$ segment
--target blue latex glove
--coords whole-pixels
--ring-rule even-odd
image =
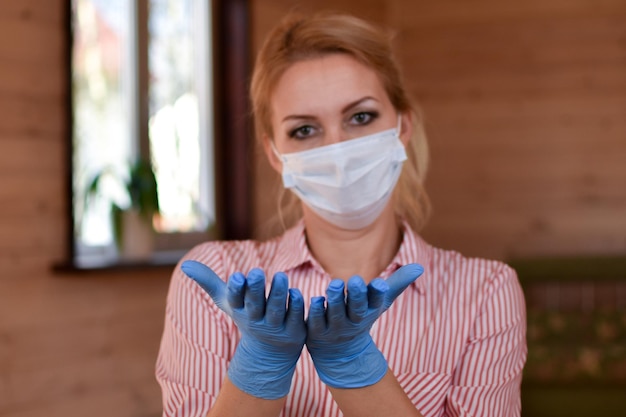
[[[210,268],[196,261],[185,261],[181,267],[182,271],[199,284],[211,297],[217,306],[229,315],[235,322],[242,336],[228,369],[228,375],[233,384],[243,391],[256,397],[267,399],[278,399],[288,394],[296,364],[302,351],[306,337],[306,327],[304,319],[304,304],[302,295],[298,289],[288,289],[288,280],[286,275],[280,272],[274,275],[269,295],[265,299],[265,273],[260,269],[256,268],[250,271],[247,277],[240,273],[235,273],[229,277],[228,283],[224,283]]]
[[[403,291],[423,273],[423,267],[417,264],[410,264],[400,268],[386,280],[379,278],[373,280],[366,286],[362,278],[358,276],[350,278],[347,285],[347,296],[344,295],[344,283],[340,280],[332,280],[327,289],[327,307],[324,309],[324,297],[312,297],[307,324],[307,337],[306,344],[320,378],[326,385],[336,388],[357,388],[375,384],[386,374],[388,367],[387,361],[373,341],[369,332],[373,324]]]

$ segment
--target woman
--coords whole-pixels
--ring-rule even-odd
[[[428,203],[422,185],[427,163],[426,143],[417,114],[406,93],[385,33],[361,20],[340,14],[285,19],[268,37],[257,58],[251,89],[257,133],[272,167],[282,175],[284,186],[298,197],[302,218],[281,236],[270,241],[208,242],[193,249],[174,272],[167,303],[165,326],[156,372],[163,390],[164,416],[409,416],[512,416],[520,414],[520,381],[526,356],[524,299],[514,271],[500,262],[469,258],[427,245],[417,233],[427,217]]]

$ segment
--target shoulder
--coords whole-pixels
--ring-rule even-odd
[[[512,268],[502,261],[475,257],[468,257],[456,251],[431,247],[431,266],[434,272],[439,276],[445,279],[464,279],[483,283],[484,284],[494,283],[499,280],[516,279],[516,273]]]
[[[447,320],[451,317],[456,317],[464,331],[459,330],[458,334],[470,338],[492,334],[511,328],[521,338],[523,338],[526,312],[525,298],[514,269],[502,261],[465,256],[456,251],[431,248],[429,275],[425,283],[427,300],[432,309],[439,312],[441,320]]]
[[[439,248],[425,241],[420,235],[413,231],[409,225],[405,223],[405,234],[398,258],[400,264],[415,262],[422,264],[425,270],[424,274],[416,283],[417,287],[422,291],[428,292],[436,298],[445,297],[445,299],[472,298],[480,297],[493,291],[498,287],[504,284],[512,286],[519,286],[515,271],[503,261],[482,258],[465,256],[458,251]]]
[[[518,281],[515,271],[502,261],[466,256],[457,251],[439,248],[424,240],[419,234],[412,230],[409,224],[405,222],[405,234],[398,258],[400,264],[415,262],[421,263],[425,268],[425,276],[431,285],[440,286],[457,285],[483,286],[497,283],[503,280],[509,280]]]
[[[430,267],[431,275],[430,284],[437,293],[456,293],[468,301],[470,300],[478,307],[485,300],[498,294],[517,304],[523,303],[523,294],[515,270],[502,261],[486,259],[477,257],[467,257],[456,251],[431,247]]]

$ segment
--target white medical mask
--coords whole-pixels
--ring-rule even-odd
[[[368,226],[380,215],[389,200],[400,175],[403,161],[407,159],[405,149],[399,138],[401,117],[398,117],[398,127],[363,137],[349,140],[304,151],[280,155],[272,142],[273,150],[282,162],[282,175],[284,186],[296,194],[304,203],[325,220],[341,228],[354,230]]]

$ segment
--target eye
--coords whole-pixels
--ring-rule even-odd
[[[357,125],[366,125],[373,121],[377,116],[377,113],[373,112],[359,112],[355,114],[354,114],[351,119],[351,123]]]
[[[313,127],[309,125],[304,125],[292,130],[288,133],[290,138],[299,139],[306,139],[306,138],[311,136],[315,133],[314,131],[314,127]]]

